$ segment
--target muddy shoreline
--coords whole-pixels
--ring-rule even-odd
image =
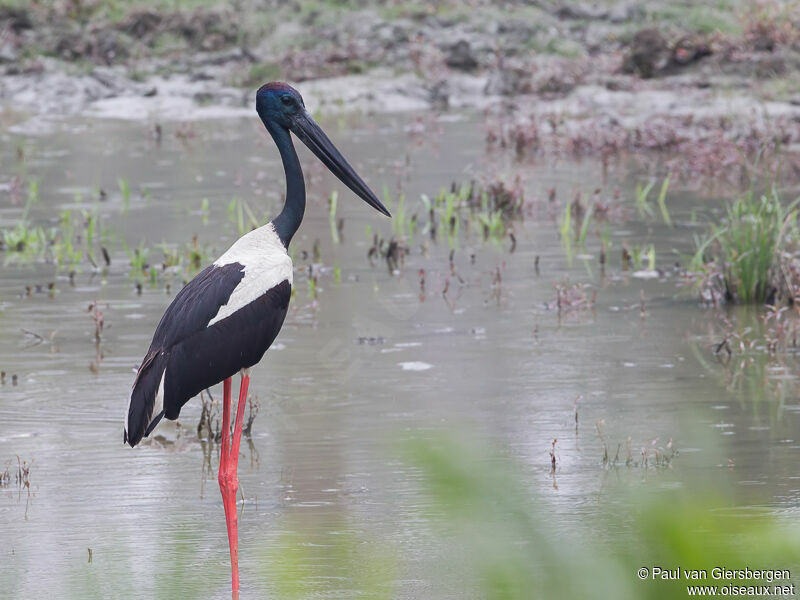
[[[186,120],[251,114],[253,90],[263,81],[282,78],[299,84],[310,107],[319,112],[388,112],[508,106],[526,114],[556,114],[579,121],[590,112],[612,121],[641,124],[657,116],[698,115],[750,121],[781,117],[800,122],[800,98],[793,80],[800,61],[800,44],[785,34],[785,23],[765,18],[753,25],[744,11],[736,15],[738,31],[721,33],[687,30],[678,23],[658,23],[650,6],[628,3],[550,5],[513,3],[501,10],[479,2],[471,13],[392,5],[395,10],[366,5],[363,9],[333,11],[298,3],[285,8],[257,1],[249,14],[223,7],[170,12],[140,7],[113,18],[103,13],[74,14],[53,9],[0,7],[0,106],[21,116],[64,116],[76,114],[128,119]]]

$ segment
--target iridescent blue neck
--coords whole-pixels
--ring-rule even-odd
[[[286,183],[286,195],[285,204],[281,212],[273,221],[276,232],[284,246],[288,248],[289,243],[299,227],[302,221],[305,209],[306,201],[304,178],[300,163],[292,142],[290,132],[285,128],[264,119],[264,124],[274,140],[281,156],[285,173]]]

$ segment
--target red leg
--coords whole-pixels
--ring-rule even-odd
[[[223,386],[223,421],[221,446],[221,456],[220,463],[221,467],[226,458],[225,455],[227,454],[229,446],[230,428],[230,415],[231,393],[231,377],[224,379]]]
[[[232,577],[232,589],[233,599],[237,600],[239,588],[237,512],[236,494],[238,490],[238,477],[237,473],[240,442],[243,424],[243,417],[249,383],[249,370],[243,370],[233,436],[231,440],[230,435],[231,378],[227,378],[224,383],[224,395],[222,445],[218,477],[224,506],[229,542]]]
[[[241,437],[242,434],[244,409],[247,401],[247,396],[249,384],[249,369],[242,370],[242,377],[240,386],[240,390],[233,436],[230,452],[236,466],[238,461]]]

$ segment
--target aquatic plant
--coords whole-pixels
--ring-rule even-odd
[[[644,188],[638,181],[635,187],[635,198],[637,210],[640,217],[650,216],[651,217],[654,215],[652,207],[648,203],[647,198],[651,190],[654,185],[654,181],[651,180]]]
[[[143,240],[137,247],[131,248],[123,242],[123,248],[128,256],[131,269],[129,273],[130,277],[140,284],[145,280],[146,273],[149,268],[147,261],[150,252]]]
[[[318,283],[318,277],[314,268],[312,264],[308,266],[307,273],[308,294],[312,301],[317,301],[319,292]]]
[[[505,230],[502,213],[503,212],[499,211],[488,212],[484,212],[477,215],[478,220],[483,230],[483,236],[485,240],[502,238]]]
[[[655,271],[656,257],[655,245],[651,243],[648,248],[644,255],[647,259],[647,270],[651,271]],[[643,267],[643,262],[641,263]]]
[[[662,158],[671,175],[694,187],[738,187],[752,175],[757,165],[760,176],[777,171],[785,178],[794,177],[800,167],[800,154],[791,149],[800,139],[799,129],[786,118],[780,117],[732,123],[729,119],[701,118],[686,119],[678,115],[658,117],[639,123],[609,123],[601,117],[578,117],[566,120],[562,116],[534,114],[510,117],[504,113],[489,117],[491,123],[486,138],[489,149],[513,150],[517,160],[533,160],[543,156],[579,158],[597,157],[606,167],[612,157],[625,157],[651,170],[654,159]]]
[[[581,202],[581,195],[579,192],[573,201],[566,205],[558,222],[558,228],[560,237],[566,253],[568,265],[572,263],[572,258],[573,246],[580,248],[584,247],[597,204],[591,204],[587,207]]]
[[[43,228],[39,226],[33,226],[22,218],[16,225],[10,228],[3,229],[2,234],[2,249],[9,252],[37,254],[43,252],[48,244],[48,236]]]
[[[26,213],[29,206],[38,203],[39,199],[39,184],[37,180],[33,180],[29,182],[28,190],[26,208]]]
[[[240,237],[246,233],[260,226],[262,223],[255,215],[247,202],[239,198],[233,198],[227,207],[229,220],[236,226],[237,232]]]
[[[800,320],[796,308],[769,306],[764,311],[744,306],[734,311],[715,311],[702,323],[706,332],[696,338],[690,338],[690,347],[698,363],[730,393],[735,394],[742,404],[763,405],[763,411],[773,426],[783,421],[783,408],[794,400],[796,393],[794,382],[800,373],[800,362],[797,351],[800,334]]]
[[[242,433],[247,438],[251,438],[252,434],[252,428],[261,406],[259,400],[250,395],[248,397],[248,414],[243,427]]]
[[[563,313],[577,313],[593,309],[597,298],[597,291],[593,289],[591,295],[587,294],[588,286],[581,284],[569,284],[567,281],[554,284],[556,295],[556,299],[550,306],[556,309],[559,315]]]
[[[12,461],[6,461],[4,470],[0,475],[0,488],[9,486],[13,480],[18,487],[23,488],[30,489],[30,472],[35,459],[29,461],[21,459],[17,454],[16,459],[17,464],[12,477],[12,472],[9,468]]]
[[[76,270],[82,261],[83,256],[84,234],[87,253],[90,262],[96,267],[94,258],[93,245],[99,233],[101,239],[107,242],[109,235],[100,225],[96,212],[63,210],[59,214],[58,226],[45,228],[39,225],[34,225],[29,217],[31,207],[39,201],[39,191],[38,182],[32,181],[29,186],[26,204],[15,225],[0,229],[0,250],[12,254],[15,261],[28,260],[51,260],[59,266],[69,266]],[[76,201],[80,203],[80,194],[76,194]],[[104,260],[108,251],[104,249]]]
[[[559,220],[558,227],[561,240],[566,252],[568,263],[571,264],[572,256],[572,238],[571,234],[572,228],[572,212],[571,208],[568,204],[564,210],[561,219]]]
[[[102,333],[104,326],[104,320],[103,313],[97,301],[95,301],[89,305],[88,312],[93,322],[95,329],[94,339],[97,344],[102,340]]]
[[[744,32],[744,39],[746,44],[757,50],[773,52],[778,46],[791,46],[800,41],[800,34],[797,29],[800,24],[800,12],[796,3],[791,2],[785,3],[772,0],[758,0],[746,4],[747,8],[740,16]]]
[[[449,189],[442,189],[435,196],[421,195],[421,201],[428,218],[427,230],[432,240],[436,240],[439,231],[445,232],[449,247],[456,249],[462,223],[466,225],[468,233],[475,225],[485,241],[499,242],[510,232],[512,223],[522,218],[525,204],[520,181],[517,178],[511,186],[501,179],[497,179],[485,184],[479,183],[473,180],[467,184],[452,183]],[[411,240],[418,226],[418,221],[414,213],[409,220],[401,194],[398,214],[402,215],[404,224],[400,230],[407,234],[407,238]]]
[[[388,188],[384,186],[383,193],[385,206],[387,206],[392,214],[392,226],[394,235],[399,238],[406,238],[410,243],[413,239],[413,236],[416,229],[416,215],[409,217],[406,209],[405,194],[401,192],[397,195],[396,202],[393,200]]]
[[[672,227],[672,220],[666,204],[666,197],[670,182],[671,175],[667,175],[663,181],[657,198],[657,202],[664,222],[667,226]]]
[[[98,219],[97,214],[84,210],[82,214],[84,221],[87,253],[87,257],[93,266],[97,266],[95,259],[93,245],[94,247],[95,237],[97,233]]]
[[[208,198],[204,197],[201,202],[200,212],[203,225],[207,225],[210,217],[210,203]]]
[[[707,275],[701,279],[708,285],[721,284],[722,288],[715,292],[729,302],[740,303],[775,304],[780,297],[783,301],[793,302],[800,292],[785,275],[788,270],[797,268],[793,264],[795,259],[786,251],[798,240],[797,221],[797,206],[800,198],[785,206],[774,183],[766,194],[757,195],[751,186],[751,190],[727,205],[724,221],[719,224],[712,224],[704,235],[696,239],[696,251],[690,262],[690,271]],[[718,277],[707,277],[708,272],[719,273]]]
[[[120,192],[122,200],[123,209],[123,213],[126,213],[128,211],[130,203],[130,187],[129,183],[126,179],[122,178],[118,178],[118,185]]]
[[[499,212],[506,223],[523,218],[524,196],[520,179],[518,175],[510,186],[504,179],[496,179],[483,186],[477,185],[473,182],[470,189],[471,193],[468,199],[473,208],[479,206],[481,210],[492,212]],[[475,199],[480,198],[480,203],[476,205]]]
[[[67,266],[73,269],[78,269],[83,257],[83,251],[76,242],[78,237],[72,212],[68,210],[61,211],[59,222],[59,230],[53,237],[52,243],[53,247],[53,255],[58,266]]]
[[[656,257],[656,252],[654,244],[649,245],[637,244],[625,248],[623,252],[628,254],[624,261],[628,263],[628,266],[632,266],[640,269],[644,269],[651,272],[655,271]]]
[[[16,253],[38,258],[42,257],[52,239],[52,234],[41,227],[34,225],[30,222],[29,215],[31,207],[39,202],[39,189],[38,182],[34,180],[29,183],[27,198],[23,212],[15,226],[0,230],[0,250]]]
[[[329,206],[329,221],[332,243],[337,246],[340,242],[339,230],[337,226],[336,219],[337,206],[338,192],[335,190],[331,192],[328,200]]]
[[[594,210],[594,205],[590,205],[583,213],[580,228],[576,232],[576,241],[579,246],[584,246],[590,225],[591,224]]]
[[[371,266],[375,266],[377,258],[381,258],[385,260],[389,274],[392,275],[399,273],[404,267],[405,257],[408,254],[409,250],[402,240],[392,237],[388,241],[375,234],[373,237],[372,244],[368,252],[367,257]]]
[[[178,272],[185,279],[197,273],[209,260],[209,249],[200,243],[196,234],[190,243],[187,243],[182,246],[174,246],[163,242],[160,246],[163,255],[162,272],[170,270]],[[154,275],[151,269],[151,277],[157,277],[157,271]]]
[[[199,243],[197,235],[194,235],[191,243],[186,245],[186,253],[189,267],[188,271],[190,275],[193,275],[199,271],[209,260],[209,249]]]
[[[648,200],[649,194],[656,182],[652,180],[644,187],[638,182],[635,187],[635,202],[639,216],[643,218],[647,217],[651,218],[655,217],[655,212]],[[672,220],[666,204],[666,197],[670,182],[670,175],[667,175],[662,182],[657,199],[657,203],[662,219],[666,225],[672,227]]]

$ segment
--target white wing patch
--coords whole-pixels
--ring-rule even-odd
[[[209,322],[208,327],[229,316],[258,298],[269,290],[285,280],[291,285],[293,281],[293,268],[291,259],[276,232],[272,222],[248,233],[235,242],[213,265],[222,266],[233,263],[243,264],[244,277],[234,290],[227,302]]]
[[[163,409],[164,393],[164,388],[165,380],[167,369],[165,368],[163,373],[155,399],[153,409],[151,413],[148,418],[148,427],[154,416],[158,415]]]

